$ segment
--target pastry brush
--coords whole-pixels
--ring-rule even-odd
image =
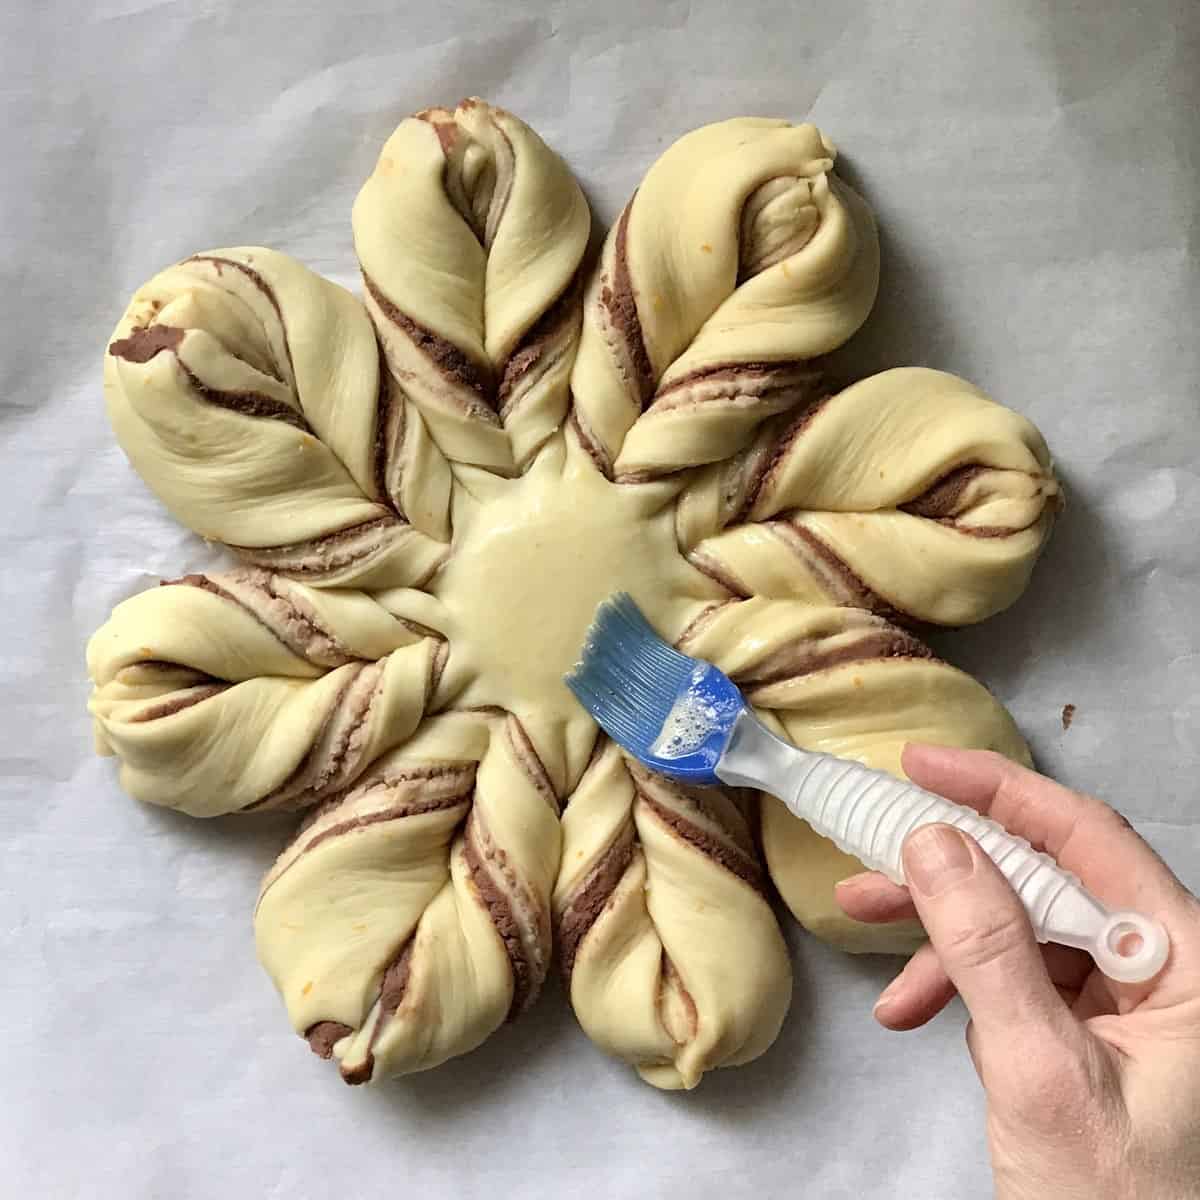
[[[858,762],[799,748],[774,735],[756,718],[734,683],[715,666],[680,653],[660,638],[629,595],[621,593],[602,603],[585,639],[581,660],[565,680],[580,702],[607,734],[646,766],[685,783],[755,787],[776,796],[795,814],[845,851],[898,884],[905,883],[901,852],[905,839],[918,827],[936,822],[953,825],[976,840],[1020,897],[1038,940],[1086,949],[1104,975],[1127,984],[1149,980],[1161,970],[1169,951],[1168,934],[1159,922],[1132,911],[1111,911],[1053,859],[978,812]]]

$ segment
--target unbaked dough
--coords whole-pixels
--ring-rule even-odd
[[[1011,718],[980,684],[933,655],[912,630],[981,620],[1017,597],[1050,530],[1058,496],[1047,450],[1035,428],[964,381],[933,370],[890,370],[831,395],[819,362],[867,318],[878,284],[878,242],[868,206],[834,175],[835,148],[815,127],[755,118],[726,121],[685,135],[651,168],[585,278],[588,207],[564,163],[519,119],[479,100],[407,119],[388,141],[353,210],[365,304],[278,252],[252,247],[198,253],[137,291],[105,354],[105,391],[113,429],[135,468],[179,519],[242,560],[227,572],[183,577],[122,603],[88,646],[97,746],[119,759],[122,783],[137,799],[205,816],[277,806],[311,811],[263,883],[255,913],[256,946],[297,1031],[351,1083],[427,1068],[470,1049],[533,1002],[557,953],[572,1005],[588,1035],[659,1087],[694,1087],[708,1070],[754,1059],[775,1039],[791,998],[792,968],[770,904],[771,882],[810,931],[850,950],[911,949],[919,929],[858,926],[833,906],[832,882],[857,866],[767,798],[675,785],[632,762],[598,733],[562,683],[598,601],[619,587],[632,592],[664,635],[728,671],[770,725],[798,743],[898,772],[901,747],[913,737],[1028,755]]]

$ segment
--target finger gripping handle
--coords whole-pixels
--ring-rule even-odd
[[[1106,975],[1131,983],[1152,977],[1164,964],[1169,947],[1162,925],[1135,913],[1112,913],[1089,893],[1076,876],[991,819],[901,779],[854,762],[823,754],[806,754],[791,783],[795,810],[840,848],[897,883],[904,883],[902,851],[906,837],[922,826],[935,823],[953,825],[972,837],[1001,871],[1024,906],[1039,942],[1054,941],[1088,950]]]

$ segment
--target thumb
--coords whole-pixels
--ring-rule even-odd
[[[1061,1033],[1074,1021],[1048,976],[1035,936],[1022,904],[1002,874],[973,839],[951,826],[935,824],[921,827],[908,837],[903,848],[904,871],[914,903],[942,966],[969,1009],[982,1048],[991,1040],[1010,1040],[1018,1033],[1023,1041],[1040,1025]]]

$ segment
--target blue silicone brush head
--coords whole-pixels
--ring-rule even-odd
[[[683,781],[707,784],[720,782],[714,771],[730,736],[734,721],[746,705],[736,686],[715,666],[680,653],[660,638],[631,597],[621,592],[602,603],[586,636],[579,663],[564,679],[579,701],[608,735],[645,765]]]

